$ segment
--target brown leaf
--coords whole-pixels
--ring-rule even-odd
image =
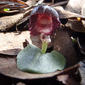
[[[18,69],[16,65],[16,62],[15,57],[12,58],[5,56],[5,58],[2,56],[0,56],[0,73],[1,73],[8,76],[16,78],[25,79],[36,79],[43,78],[52,77],[57,74],[61,72],[57,72],[46,74],[34,74],[23,72]]]
[[[69,0],[69,1],[66,7],[66,10],[68,10],[75,13],[81,14],[81,10],[82,8],[85,4],[85,0],[76,0],[78,1],[74,0]]]
[[[0,18],[0,30],[3,31],[8,30],[9,29],[17,23],[19,22],[19,19],[20,21],[23,17],[23,13],[19,13],[19,14],[9,16],[5,16]]]
[[[71,77],[67,74],[63,75],[61,75],[57,77],[59,81],[61,81],[63,84],[68,85],[80,85],[80,81],[76,81],[73,77]]]
[[[33,74],[20,71],[17,67],[16,62],[16,55],[15,57],[7,56],[4,57],[3,55],[0,55],[0,73],[11,77],[22,79],[33,79],[46,78],[54,77],[58,75],[59,74],[63,73],[64,71],[65,70],[61,71],[57,71],[52,73],[46,74]]]
[[[63,72],[65,71],[66,73],[66,70],[59,71],[47,74],[34,74],[23,72],[18,69],[16,65],[16,56],[12,57],[13,56],[6,56],[0,55],[0,73],[14,78],[25,79],[34,79],[45,78],[49,78],[59,76],[59,74],[65,73]],[[69,70],[71,70],[75,69],[76,67],[75,65],[74,68],[72,66],[71,69]],[[69,76],[65,77],[68,78],[68,77]],[[70,66],[69,65],[69,67],[70,67]],[[67,69],[68,69],[68,68],[67,67]],[[70,82],[70,81],[69,80],[69,82]]]
[[[54,50],[56,50],[60,52],[60,53],[64,55],[67,61],[67,66],[71,66],[77,63],[78,61],[77,62],[78,57],[77,56],[76,51],[73,46],[73,44],[69,35],[67,32],[63,31],[59,30],[61,31],[57,31],[56,34],[56,35],[54,39],[55,40],[52,40],[54,44]],[[72,63],[69,63],[70,62]]]
[[[4,42],[2,43],[0,43],[0,48],[1,46],[0,51],[0,53],[4,54],[13,55],[17,55],[22,48],[23,50],[23,43],[25,40],[26,38],[30,43],[30,35],[28,31],[24,31],[26,32],[22,32],[21,34],[13,33],[15,32],[9,33],[7,33],[3,34],[5,33],[0,33],[1,39],[0,37],[0,42]]]
[[[60,73],[57,77],[57,80],[61,81],[63,84],[68,85],[80,85],[81,79],[80,74],[78,70],[79,67],[80,69],[80,64],[78,64],[80,63],[76,64],[68,68],[64,69],[64,71]]]
[[[68,19],[68,21],[66,25],[68,27],[72,30],[78,32],[85,32],[85,30],[84,23],[83,25],[84,22],[85,23],[84,21],[83,21],[83,24],[82,22],[83,19],[84,20],[85,20],[85,16],[75,13],[69,11],[71,10],[67,11],[69,10],[65,10],[60,6],[56,7],[53,7],[57,10],[55,11],[58,11],[60,18],[64,18]],[[79,21],[76,19],[78,18],[82,19],[81,20]]]
[[[69,18],[67,19],[72,18],[78,18],[76,17],[84,18],[85,20],[85,16],[79,15],[81,14],[74,13],[69,10],[65,10],[62,6],[58,6],[54,7],[59,14],[60,18]]]
[[[28,4],[30,6],[36,6],[43,3],[44,0],[29,0],[25,3]]]
[[[65,9],[71,12],[78,14],[80,14],[80,15],[85,17],[85,13],[84,14],[85,9],[84,11],[85,5],[85,0],[82,1],[80,0],[75,1],[77,0],[69,0],[69,1]],[[74,20],[69,20],[69,21],[67,25],[69,25],[72,30],[78,32],[85,32],[85,18],[83,20],[81,16],[81,20],[80,23],[77,19],[76,21]],[[78,17],[77,14],[76,16]]]

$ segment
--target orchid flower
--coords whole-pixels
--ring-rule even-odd
[[[59,16],[56,10],[51,7],[46,5],[47,6],[42,5],[38,5],[40,6],[35,7],[31,13],[30,15],[29,24],[29,30],[31,31],[31,35],[35,36],[40,35],[40,38],[42,42],[43,44],[43,42],[49,44],[47,43],[51,42],[50,36],[55,32],[57,28],[59,28],[60,25]]]

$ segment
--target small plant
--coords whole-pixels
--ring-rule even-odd
[[[52,36],[54,32],[55,32],[58,27],[59,29],[60,24],[59,17],[58,13],[52,8],[48,6],[45,6],[41,5],[36,7],[35,7],[30,16],[29,25],[29,29],[31,32],[31,36],[36,36],[40,35],[40,38],[42,42],[42,49],[41,49],[36,46],[32,44],[30,44],[26,47],[18,54],[17,59],[17,65],[19,69],[26,72],[37,73],[46,73],[55,72],[55,71],[64,69],[65,63],[65,59],[63,55],[58,52],[53,50],[52,52],[48,53],[46,53],[48,45],[51,41],[50,36]]]

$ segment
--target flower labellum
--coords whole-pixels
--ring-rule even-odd
[[[51,7],[46,5],[47,6],[42,5],[38,5],[40,6],[35,7],[32,12],[30,16],[30,20],[28,21],[30,22],[29,25],[29,30],[30,30],[32,35],[38,35],[42,34],[46,35],[50,35],[58,28],[59,28],[60,25],[59,16],[56,10]]]

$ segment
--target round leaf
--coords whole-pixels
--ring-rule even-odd
[[[65,64],[65,60],[64,56],[63,56],[59,53],[55,51],[53,51],[50,53],[43,54],[41,53],[41,49],[37,47],[34,45],[29,45],[25,48],[18,54],[17,59],[17,67],[21,70],[26,72],[37,73],[46,73],[55,72],[55,71],[64,69]]]

